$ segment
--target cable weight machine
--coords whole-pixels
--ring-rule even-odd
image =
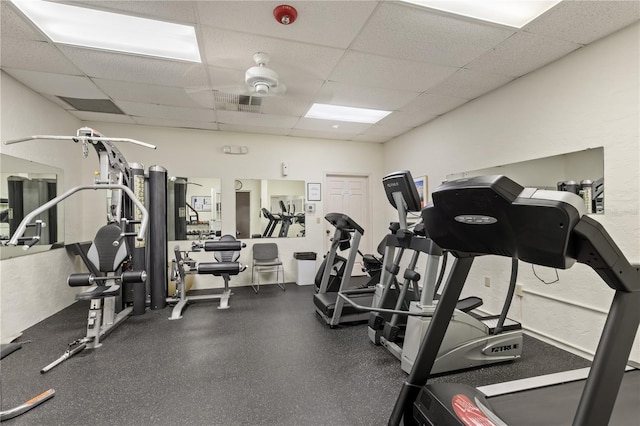
[[[166,198],[167,178],[166,169],[159,166],[151,166],[146,176],[143,164],[128,162],[113,142],[126,142],[153,149],[154,145],[132,139],[105,137],[91,128],[81,127],[74,136],[38,135],[6,141],[6,145],[40,139],[49,140],[71,140],[76,143],[81,143],[84,157],[89,156],[89,146],[93,147],[98,155],[99,169],[96,173],[93,184],[75,187],[49,201],[26,215],[6,245],[24,245],[25,250],[38,242],[43,224],[31,223],[37,216],[78,192],[88,190],[107,190],[107,225],[100,229],[92,246],[88,248],[78,243],[66,247],[82,258],[90,272],[83,274],[72,274],[67,281],[72,286],[91,286],[89,289],[76,295],[77,300],[91,299],[86,336],[71,343],[64,355],[43,369],[43,373],[86,348],[92,349],[100,346],[100,340],[130,315],[143,315],[148,301],[152,310],[166,307],[165,292],[167,277]],[[92,249],[101,237],[102,246],[125,250],[119,254],[120,263],[111,268],[105,267],[100,261],[99,251]],[[27,227],[36,227],[36,235],[32,237],[23,237]]]

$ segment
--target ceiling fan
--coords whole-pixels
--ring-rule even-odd
[[[256,65],[248,69],[245,73],[245,83],[250,96],[265,96],[278,94],[282,94],[286,92],[286,86],[280,82],[278,73],[267,66],[270,60],[269,54],[262,52],[253,53],[253,59]]]

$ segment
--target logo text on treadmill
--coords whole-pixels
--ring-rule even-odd
[[[482,215],[466,214],[468,215],[459,215],[453,218],[458,222],[468,224],[478,225],[482,225],[493,224],[497,222],[496,218],[490,216]]]

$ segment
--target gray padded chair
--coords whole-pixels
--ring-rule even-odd
[[[253,245],[252,252],[252,286],[255,292],[258,293],[260,284],[260,273],[267,272],[276,272],[276,284],[283,290],[285,290],[284,283],[284,270],[282,261],[279,258],[277,243],[258,243]],[[254,275],[257,275],[257,285],[255,284]],[[280,274],[282,277],[280,282],[279,280]]]

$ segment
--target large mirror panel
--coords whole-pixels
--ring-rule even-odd
[[[219,178],[197,177],[170,177],[168,184],[168,198],[167,219],[168,237],[170,241],[206,239],[221,235],[221,210],[220,193],[221,183]]]
[[[2,243],[0,250],[0,258],[4,259],[17,256],[48,250],[56,243],[62,243],[64,239],[64,217],[62,204],[57,205],[38,216],[35,220],[42,220],[45,225],[42,230],[39,242],[28,250],[24,250],[22,246],[4,246],[13,235],[23,218],[29,213],[60,194],[63,180],[63,173],[61,169],[11,156],[4,154],[0,154],[1,171],[0,176],[0,239]],[[34,228],[28,228],[24,236],[30,236],[34,234]]]
[[[305,182],[293,180],[269,180],[247,179],[236,179],[235,183],[236,195],[236,229],[237,237],[241,239],[252,238],[271,238],[278,237],[285,238],[305,236],[305,215],[304,211],[305,191]]]
[[[544,189],[570,191],[583,197],[588,213],[604,214],[604,150],[601,146],[585,150],[508,164],[487,168],[449,174],[447,180],[483,175],[505,175],[523,186]]]

